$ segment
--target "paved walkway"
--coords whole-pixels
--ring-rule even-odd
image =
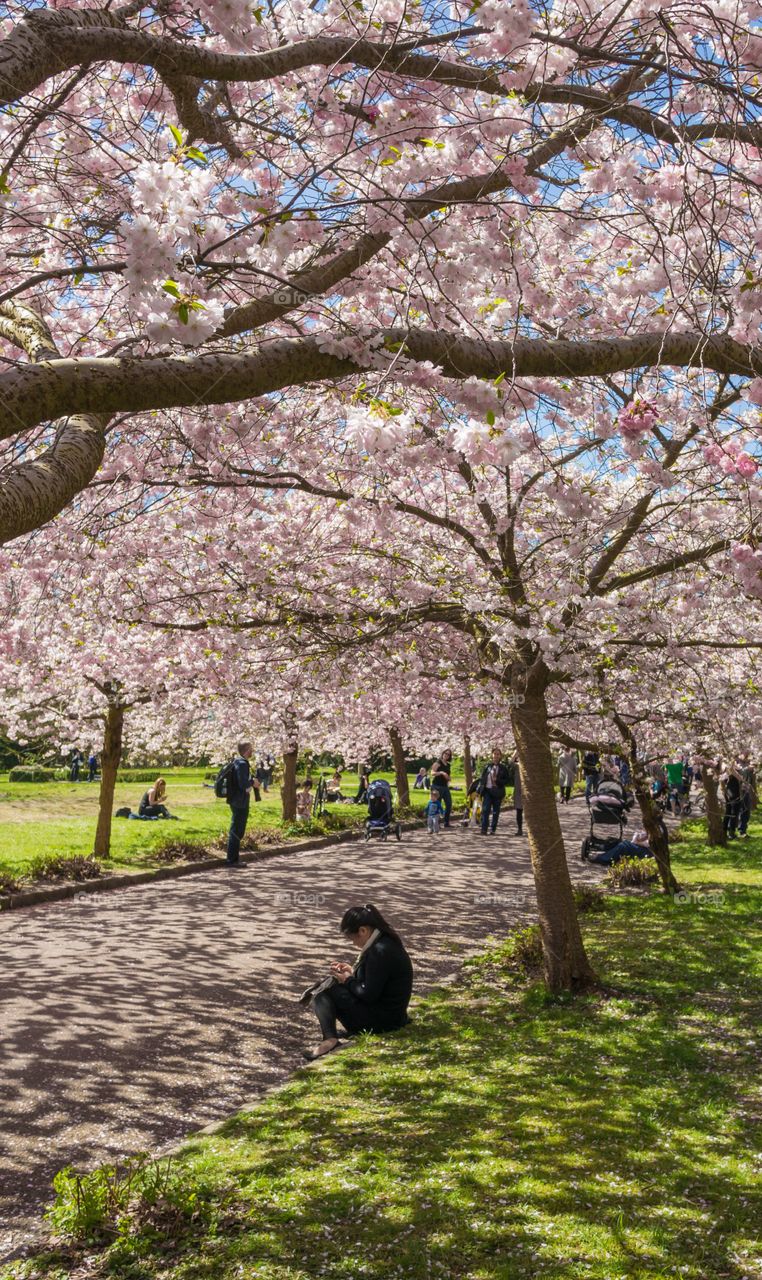
[[[1,977],[0,1008],[0,1260],[26,1240],[36,1225],[55,1170],[70,1162],[81,1168],[140,1149],[155,1149],[221,1117],[289,1075],[300,1064],[303,1045],[316,1042],[314,1017],[292,1000],[334,958],[350,956],[335,932],[343,910],[351,903],[373,901],[399,928],[414,959],[418,995],[458,967],[460,956],[479,949],[487,938],[533,912],[534,893],[526,839],[516,839],[512,812],[507,812],[495,839],[456,829],[435,838],[422,831],[405,834],[402,843],[356,843],[285,855],[234,873],[224,870],[26,909],[0,916]],[[604,873],[578,861],[579,842],[588,822],[582,800],[560,809],[574,878],[599,881]]]

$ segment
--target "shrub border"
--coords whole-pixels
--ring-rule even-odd
[[[106,892],[157,881],[178,879],[189,875],[226,867],[225,857],[214,857],[201,860],[100,877],[92,880],[23,891],[0,896],[0,912],[70,899],[85,894]],[[325,837],[287,841],[280,845],[240,853],[240,861],[246,863],[257,863],[289,853],[316,850],[337,844],[365,840],[365,831],[344,830]],[[402,831],[412,831],[426,826],[423,821],[415,820],[401,823]]]

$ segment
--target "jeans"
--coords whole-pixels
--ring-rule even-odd
[[[444,809],[444,828],[450,827],[450,818],[452,807],[452,796],[448,785],[436,783],[436,786],[440,793],[440,799]]]
[[[229,831],[227,847],[227,863],[235,864],[239,862],[240,843],[245,833],[249,812],[249,800],[248,795],[244,802],[230,805],[231,815],[231,823]]]
[[[593,773],[587,773],[585,780],[585,799],[587,804],[589,805],[591,795],[597,788],[599,777],[598,772]]]
[[[168,810],[164,804],[156,804],[152,805],[147,805],[139,810],[139,816],[144,817],[152,817],[168,819],[170,816]]]
[[[724,832],[731,838],[735,838],[739,818],[740,800],[728,800],[726,803],[725,813],[723,821]]]
[[[486,834],[490,824],[490,816],[491,818],[491,830],[494,835],[496,830],[500,813],[502,801],[502,797],[493,792],[485,788],[482,798],[481,831]]]
[[[427,816],[427,827],[430,833],[438,833],[440,829],[440,815],[438,814]]]
[[[751,796],[747,795],[742,797],[740,803],[740,809],[738,821],[738,833],[741,835],[746,835],[751,814]]]

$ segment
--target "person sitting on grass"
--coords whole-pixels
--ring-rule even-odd
[[[590,856],[589,861],[594,864],[605,866],[610,866],[626,858],[641,858],[653,857],[653,852],[650,846],[646,830],[639,830],[634,832],[630,840],[623,839],[596,854]],[[668,840],[667,826],[660,819],[660,826],[663,834]]]
[[[358,804],[364,804],[367,800],[367,793],[370,782],[370,768],[360,771],[359,778],[358,791],[354,798],[353,803]]]
[[[151,788],[142,797],[139,807],[139,818],[159,818],[168,819],[172,817],[165,803],[166,797],[166,781],[162,778],[158,778]]]
[[[313,796],[312,791],[312,782],[311,778],[306,778],[301,789],[297,794],[297,817],[299,821],[309,821],[311,817],[312,813]]]
[[[421,766],[416,776],[414,783],[414,789],[427,789],[429,785],[429,781],[426,768],[425,766]]]
[[[337,769],[326,785],[327,788],[325,797],[326,801],[333,802],[344,802],[344,797],[341,790],[342,782],[342,774]]]
[[[372,904],[349,907],[342,918],[340,926],[341,935],[360,952],[355,963],[335,962],[330,967],[330,977],[313,985],[301,998],[302,1003],[312,1003],[323,1037],[316,1049],[304,1051],[307,1060],[318,1059],[339,1046],[338,1019],[350,1037],[366,1030],[378,1033],[399,1029],[409,1022],[407,1010],[412,991],[413,975],[412,963],[398,934]]]

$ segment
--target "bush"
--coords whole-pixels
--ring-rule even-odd
[[[524,977],[535,974],[542,967],[543,959],[541,932],[538,924],[532,924],[511,933],[505,941],[498,946],[474,958],[465,961],[465,966],[475,971],[481,977],[492,978],[512,974]]]
[[[177,1168],[171,1157],[154,1161],[147,1153],[139,1153],[119,1165],[105,1165],[81,1176],[69,1165],[54,1177],[55,1200],[46,1215],[57,1234],[82,1242],[105,1244],[119,1240],[134,1247],[140,1234],[152,1241],[163,1239],[174,1240],[187,1226],[200,1222],[207,1226],[212,1219],[214,1187],[194,1177],[188,1170]]]
[[[0,872],[0,895],[7,895],[15,893],[21,890],[22,886],[22,881],[9,872]]]
[[[55,780],[55,772],[53,769],[44,767],[39,765],[21,765],[13,767],[9,772],[8,782],[24,782],[33,783],[50,782]]]
[[[102,870],[100,863],[94,857],[48,854],[35,857],[29,865],[28,874],[32,880],[63,880],[81,882],[92,880],[101,876]]]
[[[653,858],[625,858],[609,867],[608,878],[609,882],[616,887],[637,886],[648,884],[658,879],[658,868],[656,862]]]
[[[573,893],[576,908],[579,913],[592,912],[604,912],[610,907],[605,895],[598,889],[587,885],[574,888]]]
[[[178,841],[166,845],[157,849],[155,855],[156,861],[162,864],[172,864],[184,861],[198,861],[208,857],[210,852],[207,846],[200,843]]]

